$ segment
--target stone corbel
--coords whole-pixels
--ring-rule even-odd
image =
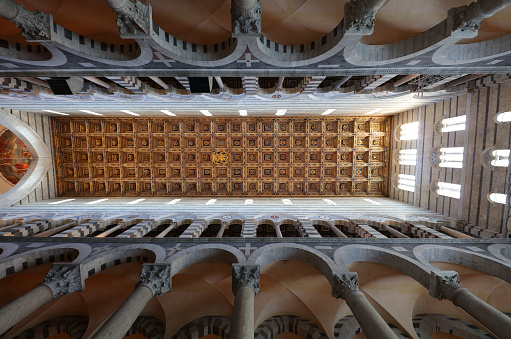
[[[346,299],[349,294],[353,292],[359,291],[359,279],[357,273],[353,272],[345,272],[347,273],[334,274],[333,277],[334,280],[332,286],[332,296],[336,298]]]
[[[79,265],[67,263],[55,263],[44,279],[42,285],[45,285],[51,289],[53,293],[53,298],[56,299],[64,295],[70,294],[74,292],[78,292],[83,291],[84,287],[80,267]]]
[[[239,288],[246,286],[252,288],[256,295],[260,290],[260,269],[259,265],[249,265],[234,264],[232,267],[232,290],[234,294]]]
[[[232,31],[233,37],[248,36],[261,36],[261,5],[259,0],[256,0],[254,6],[250,9],[246,10],[241,8],[237,5],[237,0],[231,0],[231,15]]]
[[[141,271],[140,275],[141,279],[137,286],[137,287],[142,285],[148,287],[153,293],[153,295],[163,295],[171,290],[171,281],[170,266],[166,264],[144,264]]]

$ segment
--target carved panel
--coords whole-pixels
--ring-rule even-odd
[[[56,118],[52,121],[58,191],[60,196],[161,196],[174,195],[207,196],[311,196],[364,195],[386,196],[388,188],[389,136],[389,118],[380,117],[356,118],[344,117],[340,118],[322,117],[318,118],[282,118],[217,119],[209,118],[138,118],[114,119]]]

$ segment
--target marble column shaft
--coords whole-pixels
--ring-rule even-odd
[[[328,222],[327,224],[330,228],[338,237],[343,238],[347,238],[347,236],[331,222]]]
[[[255,295],[259,292],[260,286],[260,270],[258,265],[242,265],[234,264],[232,267],[232,288],[235,298],[229,336],[230,339],[254,339],[254,303]]]
[[[6,305],[0,309],[0,335],[7,331],[14,326],[20,321],[42,306],[46,303],[63,295],[83,290],[82,282],[80,276],[80,269],[77,265],[65,263],[56,263],[48,273],[43,282],[35,288]]]
[[[500,338],[508,338],[511,332],[511,319],[501,312],[471,293],[468,289],[461,287],[459,275],[454,271],[444,271],[442,272],[433,272],[432,275],[430,294],[440,300],[447,299],[452,301],[454,305],[458,306],[480,323]]]
[[[348,273],[334,274],[334,283],[332,287],[332,295],[337,298],[341,298],[345,300],[348,306],[352,312],[361,328],[368,339],[397,339],[396,335],[374,308],[364,295],[358,288],[358,275],[353,272],[346,272]]]
[[[147,304],[152,299],[154,295],[161,295],[171,290],[171,285],[170,266],[163,264],[144,264],[140,275],[141,279],[134,291],[124,302],[107,320],[98,330],[93,336],[94,339],[103,338],[123,338]]]

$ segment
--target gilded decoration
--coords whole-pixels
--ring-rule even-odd
[[[102,119],[90,118],[52,119],[58,194],[66,196],[214,196],[386,196],[388,188],[390,117],[322,117],[318,118],[191,118],[115,118]]]

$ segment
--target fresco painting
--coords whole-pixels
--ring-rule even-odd
[[[32,155],[24,143],[12,132],[0,124],[0,194],[4,193],[19,182],[25,174],[30,166],[32,159]]]

